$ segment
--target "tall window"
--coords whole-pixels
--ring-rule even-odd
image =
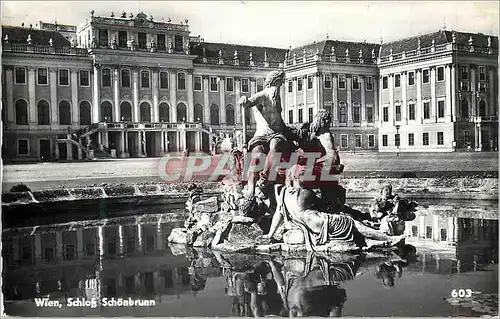
[[[468,101],[464,99],[461,103],[461,116],[466,118],[469,117],[469,110]]]
[[[181,72],[177,74],[177,89],[180,90],[185,90],[186,88],[186,77],[185,73]]]
[[[361,148],[362,146],[362,135],[360,134],[355,134],[355,147],[357,148]]]
[[[444,145],[444,132],[437,132],[437,145]]]
[[[408,133],[408,145],[410,146],[414,146],[414,133]]]
[[[90,85],[90,75],[88,70],[80,70],[79,74],[79,78],[80,86],[85,87],[89,87]]]
[[[437,81],[444,81],[444,67],[438,67],[437,70]]]
[[[183,37],[181,36],[176,35],[174,38],[174,50],[177,51],[183,51]]]
[[[466,146],[470,145],[470,131],[466,130],[464,132],[463,130],[464,136],[464,145],[466,145]]]
[[[294,123],[293,120],[293,110],[289,110],[288,115],[288,121],[290,124]]]
[[[353,122],[355,123],[359,123],[361,122],[360,117],[360,107],[358,106],[353,106],[352,111],[353,109]]]
[[[308,122],[311,123],[313,122],[313,108],[311,107],[309,108],[308,109]]]
[[[368,147],[375,147],[375,135],[371,134],[369,134],[368,137]]]
[[[303,78],[299,77],[297,79],[297,91],[302,91],[302,79]]]
[[[235,123],[235,113],[234,106],[230,104],[226,106],[226,124],[230,125],[234,125]]]
[[[204,119],[203,109],[202,105],[198,104],[197,103],[194,107],[194,117],[197,123],[203,123]]]
[[[302,109],[298,109],[298,123],[303,123],[303,113],[304,109],[300,108]]]
[[[150,86],[150,76],[149,71],[141,71],[141,88],[149,88]]]
[[[366,90],[368,91],[372,91],[373,89],[373,77],[369,76],[365,78],[366,82]]]
[[[360,85],[359,78],[358,76],[352,76],[352,89],[354,90],[358,90],[360,89]]]
[[[246,78],[242,78],[241,81],[241,92],[244,93],[248,93],[249,91],[249,80]]]
[[[218,90],[218,84],[217,77],[210,77],[210,91],[213,92],[217,92]]]
[[[169,73],[167,72],[161,72],[159,73],[160,83],[160,89],[168,89],[169,87]],[[201,88],[200,89],[201,91]]]
[[[400,134],[398,133],[399,134],[395,134],[395,146],[398,147],[400,146]]]
[[[313,87],[313,78],[312,76],[308,76],[307,79],[307,87],[308,89],[312,89]]]
[[[384,135],[386,134],[382,135],[382,146],[388,146],[388,135]]]
[[[111,70],[106,68],[107,69],[102,69],[101,77],[102,79],[102,87],[111,87]]]
[[[98,29],[99,42],[98,45],[101,46],[108,46],[108,30],[106,29]]]
[[[484,117],[485,117],[487,112],[486,107],[486,102],[483,100],[482,99],[479,103],[479,116]]]
[[[289,81],[288,82],[288,91],[289,93],[293,92],[293,81],[291,80]]]
[[[445,114],[445,101],[441,101],[443,100],[439,101],[438,102],[438,117],[440,118],[444,118]]]
[[[324,88],[327,89],[331,89],[332,87],[332,81],[331,74],[325,74],[324,77]]]
[[[415,104],[409,104],[409,120],[415,120]]]
[[[486,68],[484,66],[480,66],[479,69],[479,80],[482,81],[486,81]]]
[[[140,105],[140,121],[143,122],[151,122],[151,106],[146,102],[142,102]]]
[[[146,49],[147,38],[146,33],[142,32],[138,32],[138,45],[140,49]]]
[[[17,142],[18,154],[21,155],[29,155],[29,143],[28,139],[19,139]]]
[[[157,42],[156,40],[158,50],[162,50],[162,51],[166,49],[166,47],[165,34],[161,33],[158,33],[157,36]]]
[[[132,121],[132,107],[130,103],[126,101],[123,101],[120,106],[120,110],[121,116],[124,121]]]
[[[80,103],[79,110],[79,121],[80,125],[90,125],[91,123],[91,107],[88,101],[83,101]]]
[[[48,102],[44,100],[40,100],[38,103],[37,107],[38,115],[38,124],[41,125],[50,125],[50,108]]]
[[[423,145],[428,146],[429,144],[429,133],[425,132],[427,133],[423,133]]]
[[[464,80],[468,80],[468,67],[466,65],[462,65],[461,68],[461,73],[460,71],[461,77],[461,79]]]
[[[230,77],[228,77],[225,79],[226,83],[226,91],[231,92],[233,92],[234,88],[234,79]]]
[[[347,108],[344,102],[339,105],[339,123],[347,123]]]
[[[16,67],[15,70],[15,83],[18,84],[26,84],[26,68],[22,67]]]
[[[62,86],[69,86],[69,70],[67,69],[59,69],[58,71],[59,85]]]
[[[194,91],[202,91],[202,80],[201,76],[194,76]]]
[[[395,105],[396,119],[396,121],[401,121],[401,105]]]
[[[389,77],[385,76],[383,77],[382,78],[382,89],[387,89],[388,87],[388,78]]]
[[[47,85],[48,83],[48,72],[47,68],[38,68],[37,71],[37,84],[40,85]]]
[[[162,122],[168,122],[170,121],[169,106],[167,103],[163,102],[159,104],[159,121]],[[196,110],[196,107],[195,108]]]
[[[430,103],[428,102],[423,102],[423,113],[424,113],[423,115],[424,119],[430,119]]]
[[[394,77],[394,87],[400,87],[401,85],[401,78],[400,80],[401,75],[400,74],[396,74]]]
[[[219,125],[219,109],[218,105],[214,104],[212,104],[210,108],[210,124],[213,125]]]
[[[15,108],[16,124],[19,125],[28,125],[28,105],[26,101],[22,99],[18,99],[15,104]]]
[[[177,122],[184,122],[186,121],[187,113],[187,108],[185,104],[183,103],[179,103],[177,106]]]
[[[367,122],[369,123],[373,123],[373,107],[368,107],[366,108],[366,112]]]
[[[422,73],[422,82],[425,83],[429,83],[430,79],[429,74],[429,70],[423,70]]]
[[[415,81],[415,74],[412,70],[412,72],[408,72],[408,85],[414,85]]]
[[[387,107],[383,107],[383,120],[384,122],[388,122],[389,120],[389,107],[385,106]]]
[[[68,101],[64,100],[59,103],[59,124],[62,125],[71,125],[71,111],[70,104]]]
[[[113,120],[113,109],[112,104],[108,101],[103,101],[101,104],[101,112],[100,121],[103,122],[112,122]]]
[[[339,75],[338,80],[338,88],[341,89],[345,89],[346,87],[346,77],[343,75]]]
[[[258,92],[263,90],[264,86],[264,80],[262,79],[257,79],[256,84],[257,82],[257,90]]]
[[[125,88],[129,88],[130,86],[130,71],[128,70],[121,70],[121,86]]]
[[[348,148],[348,135],[346,134],[341,134],[341,148]]]
[[[121,48],[126,48],[127,46],[128,38],[127,31],[122,30],[124,31],[118,31],[118,46]]]

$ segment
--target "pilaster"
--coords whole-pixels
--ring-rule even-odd
[[[132,93],[133,99],[133,117],[132,121],[135,122],[139,122],[140,120],[139,96],[139,72],[138,68],[133,68],[132,71],[132,85],[133,89]]]
[[[97,63],[94,63],[93,82],[93,93],[92,114],[92,123],[98,123],[100,120],[100,97],[101,75],[101,69],[100,71],[101,66]]]
[[[58,111],[57,88],[57,69],[53,68],[49,68],[48,73],[49,71],[49,76],[50,98],[50,121],[52,129],[56,129],[58,126]]]
[[[401,104],[401,120],[403,124],[408,124],[408,119],[407,98],[407,71],[403,71],[401,75],[401,95],[402,99]],[[400,146],[401,144],[401,139],[400,141]]]
[[[204,105],[203,110],[204,114],[203,116],[203,120],[205,124],[209,124],[210,122],[210,116],[209,87],[209,80],[207,76],[202,76],[203,90]],[[237,85],[235,88],[237,92],[239,91],[239,87]]]
[[[78,125],[79,123],[79,113],[78,92],[78,70],[74,69],[71,69],[70,73],[71,97],[72,95],[71,112],[71,120],[73,125]]]
[[[181,121],[177,118],[177,98],[176,94],[177,84],[177,70],[172,70],[169,72],[170,78],[169,88],[170,96],[170,103],[171,107],[170,112],[171,112],[170,116],[171,122],[177,123]]]
[[[416,109],[416,117],[417,123],[422,124],[423,122],[423,115],[422,94],[422,86],[421,69],[417,69],[416,72],[416,76],[417,98],[417,102],[415,107]]]
[[[113,71],[113,89],[114,109],[114,122],[118,122],[121,120],[120,99],[120,90],[119,81],[120,75],[118,66],[115,66],[114,70]]]
[[[36,124],[37,122],[37,115],[36,96],[36,92],[35,87],[36,83],[35,72],[35,68],[33,67],[28,67],[28,91],[29,95],[28,100],[29,124]]]
[[[223,77],[219,77],[219,91],[220,111],[220,123],[222,124],[226,124],[226,111],[225,92],[225,78]]]
[[[361,125],[363,126],[367,126],[366,110],[365,84],[365,77],[361,75],[360,77],[359,75],[360,87],[361,103],[360,107],[361,107],[360,113],[361,119]]]
[[[193,85],[193,75],[192,70],[188,70],[187,75],[187,87],[186,85],[187,93],[187,121],[191,123],[195,121],[194,116],[194,106]]]
[[[457,105],[456,98],[457,91],[456,88],[457,83],[456,68],[455,64],[452,64],[451,67],[451,101],[450,112],[451,120],[452,122],[456,122]]]
[[[448,63],[445,66],[445,123],[446,121],[448,123],[452,121],[452,95],[454,94],[451,90],[451,82],[452,76],[451,71],[451,67]]]
[[[339,113],[338,108],[338,87],[337,76],[336,74],[332,74],[332,109],[333,115],[332,113],[333,118],[333,122],[334,126],[338,126],[339,125],[339,121],[338,114]]]
[[[159,122],[159,102],[158,104],[159,96],[159,71],[157,68],[153,68],[152,71],[152,94],[153,98],[152,113],[152,122]]]
[[[436,95],[436,68],[437,67],[433,66],[430,69],[430,73],[431,93],[431,99],[430,103],[431,111],[431,121],[436,122],[437,122],[437,116]]]
[[[234,78],[234,83],[235,99],[235,123],[237,124],[241,124],[242,122],[242,117],[243,111],[242,113],[242,108],[239,104],[240,94],[240,82],[239,78]],[[209,143],[210,145],[211,143],[211,139]]]
[[[395,125],[395,115],[394,96],[394,74],[390,74],[388,77],[389,101],[389,122],[393,125]]]
[[[472,116],[476,116],[478,115],[477,108],[477,102],[476,93],[477,89],[476,70],[476,65],[470,65],[471,73],[471,79],[470,84],[472,97],[471,100],[471,114]]]
[[[353,117],[352,98],[352,75],[348,74],[347,76],[346,74],[346,83],[347,103],[347,126],[351,127],[353,124]]]
[[[15,121],[15,112],[14,105],[13,92],[14,86],[13,67],[9,66],[4,66],[5,76],[6,101],[7,113],[6,111],[7,118],[7,122],[10,123],[14,123]]]

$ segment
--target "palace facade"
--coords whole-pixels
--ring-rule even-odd
[[[104,157],[155,157],[171,152],[212,152],[215,137],[232,137],[242,129],[242,111],[237,102],[242,95],[250,96],[263,88],[265,76],[270,70],[283,69],[287,79],[281,93],[284,120],[291,125],[310,121],[320,108],[327,108],[333,114],[332,132],[341,151],[419,151],[496,150],[498,122],[498,37],[442,30],[438,32],[387,43],[348,42],[328,39],[296,48],[285,49],[205,42],[200,36],[192,37],[188,22],[157,21],[145,14],[98,17],[92,13],[78,28],[40,22],[40,29],[4,26],[2,30],[3,92],[2,96],[3,158],[7,161],[73,159]],[[250,111],[245,114],[249,135],[255,127],[254,113]]]

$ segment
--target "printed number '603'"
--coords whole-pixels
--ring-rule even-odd
[[[470,289],[453,289],[451,293],[451,296],[454,297],[471,297],[472,295],[472,290]]]

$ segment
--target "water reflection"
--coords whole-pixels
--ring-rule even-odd
[[[3,231],[4,284],[3,291],[6,301],[22,301],[32,303],[34,297],[48,296],[52,299],[120,297],[138,297],[156,300],[158,305],[170,297],[195,296],[207,292],[220,294],[229,300],[229,309],[219,309],[217,315],[250,316],[276,315],[281,316],[341,316],[350,292],[345,288],[346,283],[355,281],[360,274],[370,274],[382,287],[395,288],[407,271],[431,274],[448,274],[480,271],[492,263],[497,263],[498,220],[472,219],[433,215],[421,215],[407,225],[407,245],[402,249],[388,253],[371,253],[358,256],[310,254],[298,255],[259,255],[227,254],[167,244],[167,239],[172,229],[183,224],[183,219],[166,214],[160,214],[74,224],[55,225],[48,227],[9,229]],[[187,315],[205,315],[196,303],[186,310]],[[215,280],[222,281],[224,288],[217,293],[211,288]],[[61,315],[72,309],[65,308]]]

